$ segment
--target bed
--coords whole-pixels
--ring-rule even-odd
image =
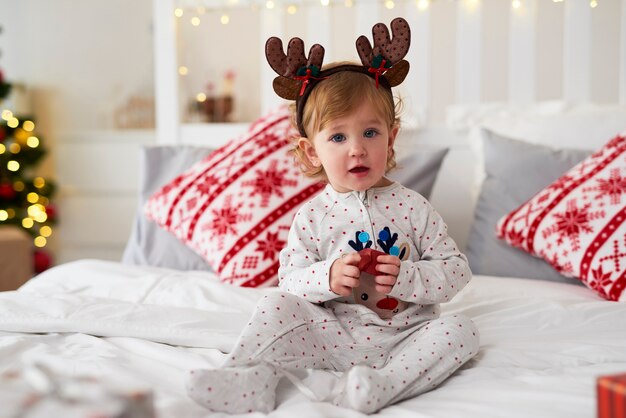
[[[501,217],[532,200],[533,196],[600,148],[626,128],[626,109],[618,107],[574,106],[559,102],[521,108],[499,105],[451,109],[446,129],[417,132],[404,142],[398,179],[428,195],[469,257],[475,278],[452,301],[441,306],[444,314],[463,313],[474,320],[481,334],[480,353],[435,390],[386,408],[377,414],[384,417],[590,417],[596,415],[596,381],[601,376],[626,372],[626,297],[620,294],[610,301],[612,293],[572,277],[573,272],[523,251],[496,237],[496,227]],[[60,397],[59,387],[87,378],[101,388],[148,393],[156,417],[203,417],[211,414],[187,397],[184,380],[191,369],[218,367],[251,314],[257,300],[275,289],[271,283],[223,276],[233,255],[226,260],[212,242],[185,241],[158,225],[161,211],[149,207],[166,199],[174,184],[185,184],[184,172],[217,153],[195,147],[159,147],[146,148],[142,157],[142,183],[136,220],[123,261],[81,260],[57,266],[33,278],[16,291],[0,292],[0,400],[2,416],[50,416],[51,404],[40,400]],[[321,402],[337,377],[329,371],[299,371],[298,376],[312,392],[308,396],[286,381],[279,383],[276,409],[270,417],[356,417],[362,415]],[[189,217],[179,214],[169,225],[189,226]],[[21,402],[23,396],[34,391],[41,395],[38,402]],[[45,370],[44,377],[56,383],[46,386],[33,370]],[[79,391],[81,402],[99,403]],[[150,407],[131,416],[151,416]],[[417,143],[420,153],[411,152]]]

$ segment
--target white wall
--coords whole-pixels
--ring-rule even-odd
[[[154,142],[154,131],[113,132],[113,111],[132,95],[153,95],[152,0],[62,0],[48,1],[26,0],[0,0],[0,25],[4,29],[0,36],[0,67],[11,82],[24,83],[29,89],[25,104],[20,102],[18,111],[29,111],[36,117],[38,135],[50,151],[48,160],[41,167],[42,173],[54,177],[61,188],[55,199],[58,208],[59,222],[50,242],[50,248],[55,250],[57,263],[84,257],[95,257],[118,260],[129,232],[132,217],[136,204],[138,148],[143,144]]]
[[[33,89],[32,107],[42,127],[48,134],[72,130],[113,128],[111,112],[131,95],[144,92],[151,95],[153,90],[153,58],[151,23],[153,3],[149,0],[91,0],[85,1],[69,0],[40,1],[36,0],[0,0],[0,23],[4,30],[0,37],[0,47],[3,52],[0,62],[10,80],[25,83]]]

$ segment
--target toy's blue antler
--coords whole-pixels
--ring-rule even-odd
[[[364,231],[355,231],[355,240],[349,240],[349,244],[355,251],[359,251],[372,246],[373,242],[369,239],[370,237],[368,233]]]
[[[398,233],[391,234],[389,227],[384,227],[384,229],[379,232],[377,242],[384,252],[387,254],[398,256],[402,259],[405,250],[403,249],[401,255],[399,247],[394,245],[398,238]]]

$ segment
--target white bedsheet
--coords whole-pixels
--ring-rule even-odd
[[[110,262],[85,260],[56,267],[33,279],[16,292],[0,292],[0,372],[20,368],[35,362],[43,363],[56,372],[68,376],[94,376],[112,384],[144,386],[153,389],[159,417],[201,417],[211,415],[186,397],[184,383],[187,371],[193,368],[217,366],[230,349],[252,312],[256,300],[270,290],[250,289],[222,285],[208,272],[180,272],[158,268],[132,267]],[[462,312],[473,319],[481,332],[481,349],[477,356],[438,388],[421,396],[384,409],[378,416],[388,417],[595,417],[595,380],[599,375],[626,372],[626,304],[604,301],[583,287],[532,280],[478,276],[452,302],[443,306],[443,313]],[[278,405],[270,417],[358,417],[363,415],[327,404],[311,402],[287,382],[279,384]],[[329,372],[315,371],[300,376],[320,396],[328,391],[334,376]]]

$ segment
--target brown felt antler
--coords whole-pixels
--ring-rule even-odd
[[[410,28],[407,21],[402,18],[395,18],[390,25],[392,32],[394,38],[390,37],[389,31],[386,25],[382,23],[375,24],[372,29],[373,41],[373,47],[367,37],[363,35],[358,38],[356,42],[357,51],[363,65],[369,67],[374,67],[374,61],[376,57],[381,56],[391,68],[385,72],[385,77],[392,87],[400,84],[409,72],[409,63],[403,60],[409,49],[411,37]]]
[[[266,43],[265,50],[267,60],[271,67],[280,77],[275,78],[273,83],[274,89],[280,97],[290,100],[295,100],[298,96],[301,89],[302,81],[297,78],[298,70],[303,67],[316,67],[319,72],[321,68],[324,56],[324,48],[318,44],[313,45],[310,49],[308,59],[304,53],[304,42],[299,38],[292,38],[288,45],[287,54],[284,53],[282,42],[278,37],[270,37]]]

